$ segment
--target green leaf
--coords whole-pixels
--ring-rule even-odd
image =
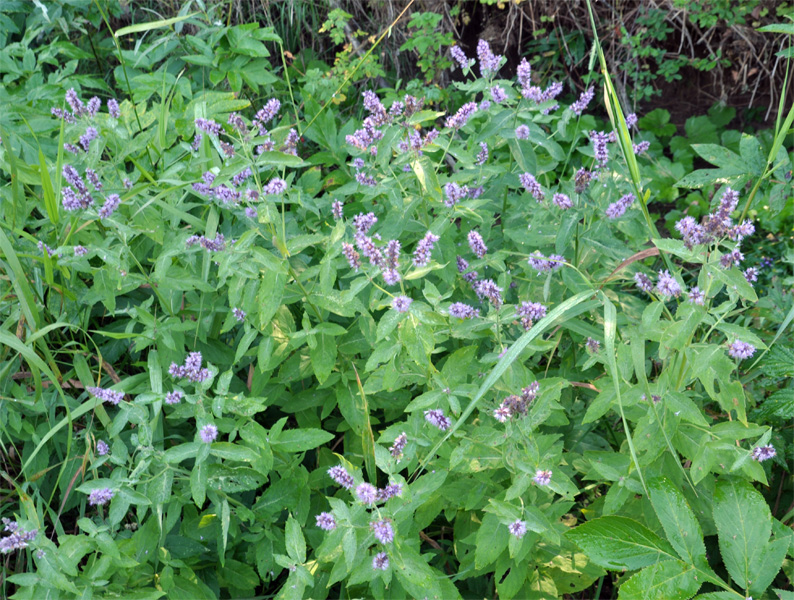
[[[158,29],[168,27],[192,17],[199,13],[191,13],[191,14],[179,16],[167,19],[153,21],[146,23],[141,23],[121,28],[114,33],[114,37],[118,38],[125,35]]]
[[[794,419],[794,388],[788,388],[779,390],[766,399],[758,410],[758,414],[766,418],[774,417],[783,420],[787,420]]]
[[[691,147],[696,153],[709,162],[719,167],[735,169],[740,172],[746,166],[743,162],[742,158],[723,146],[715,144],[692,144]]]
[[[498,516],[492,513],[486,513],[476,534],[475,561],[476,568],[480,569],[492,564],[507,547],[510,535],[507,526],[501,523]]]
[[[312,365],[315,375],[321,385],[328,379],[335,365],[337,353],[337,348],[336,341],[333,336],[323,333],[315,335],[316,345],[309,352]]]
[[[690,565],[696,565],[702,568],[708,568],[702,531],[699,523],[681,491],[665,477],[659,477],[648,482],[649,496],[655,512],[665,531],[668,540],[682,559]]]
[[[762,495],[745,481],[731,477],[718,479],[713,499],[713,516],[717,528],[720,552],[727,570],[733,580],[746,590],[758,576],[757,558],[763,551],[769,539],[771,531],[771,516],[769,508]]]
[[[643,525],[629,518],[617,516],[606,516],[589,521],[567,532],[566,536],[573,540],[594,563],[606,568],[616,570],[636,570],[661,561],[675,558],[675,552],[668,542],[664,540]]]
[[[702,582],[697,579],[697,572],[694,567],[678,560],[668,560],[645,568],[630,578],[620,586],[618,600],[688,600],[700,589]]]
[[[284,452],[303,452],[317,447],[330,441],[335,436],[331,433],[320,429],[305,428],[307,429],[297,429],[282,431],[278,436],[278,440],[270,440],[274,450],[278,450]]]
[[[302,563],[306,562],[306,543],[300,526],[293,516],[289,515],[286,525],[285,536],[286,549],[289,556],[298,563]]]

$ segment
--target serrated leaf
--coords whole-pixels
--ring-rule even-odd
[[[478,569],[492,564],[507,547],[510,535],[506,526],[502,524],[497,516],[491,513],[486,513],[477,532],[475,552],[475,564]]]
[[[694,567],[678,560],[669,560],[647,567],[633,576],[620,586],[618,600],[688,600],[698,591],[702,584],[696,577],[697,573]]]
[[[759,409],[759,414],[766,418],[775,417],[784,420],[794,419],[794,388],[787,388],[773,393],[770,397],[765,400]]]
[[[649,481],[648,486],[651,502],[655,512],[665,531],[668,540],[682,559],[689,564],[708,568],[705,547],[701,527],[681,491],[677,488],[665,476]]]
[[[757,556],[764,550],[771,532],[771,517],[769,508],[762,495],[758,492],[746,481],[730,477],[718,479],[713,499],[713,514],[718,533],[719,547],[726,568],[732,579],[744,589],[748,589],[751,582],[757,579]]]
[[[770,378],[777,379],[788,377],[794,377],[794,350],[786,346],[778,345],[774,345],[759,366],[763,374]]]
[[[573,540],[594,563],[606,568],[616,570],[636,570],[661,561],[675,558],[675,551],[669,543],[638,522],[628,518],[619,516],[606,516],[589,521],[567,532],[566,536]]]

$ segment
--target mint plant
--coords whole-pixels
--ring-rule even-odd
[[[720,171],[656,173],[669,131],[662,115],[623,115],[606,68],[603,84],[569,96],[563,82],[543,80],[525,59],[513,79],[505,76],[505,60],[481,39],[474,58],[452,45],[448,60],[460,74],[446,111],[405,89],[365,86],[353,101],[343,100],[269,53],[282,45],[272,30],[249,26],[230,28],[184,14],[208,60],[164,50],[160,84],[129,66],[160,49],[157,41],[121,51],[119,81],[129,79],[129,92],[104,99],[77,85],[0,119],[2,191],[0,245],[4,267],[0,365],[0,430],[4,468],[3,594],[15,598],[136,594],[148,597],[469,597],[531,598],[600,595],[608,585],[627,597],[762,597],[786,591],[792,550],[789,469],[792,447],[786,416],[793,308],[777,313],[760,303],[774,301],[752,247],[766,234],[752,207],[787,184],[776,177],[791,166],[783,141],[794,114],[759,143],[740,137],[738,154],[715,144],[691,145]],[[696,214],[677,214],[660,234],[657,202],[678,196],[666,187],[699,189],[711,201]],[[35,125],[57,138],[57,146],[25,133],[26,111],[37,111]],[[592,115],[604,89],[610,121]],[[735,173],[736,156],[753,163],[750,173]],[[161,31],[174,23],[158,22],[145,31]]]

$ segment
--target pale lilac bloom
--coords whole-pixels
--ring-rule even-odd
[[[316,515],[316,525],[323,530],[327,531],[331,531],[337,528],[337,524],[334,517],[332,513],[327,512],[323,512]]]
[[[474,291],[480,299],[487,298],[496,309],[500,308],[503,302],[502,294],[501,293],[503,290],[492,279],[483,279],[473,284]]]
[[[222,131],[222,126],[213,120],[212,119],[196,118],[194,122],[196,127],[200,130],[206,133],[214,136],[218,136]]]
[[[486,111],[490,108],[491,104],[490,100],[485,99],[480,102],[479,106],[479,110],[482,111]]]
[[[385,544],[391,543],[394,538],[394,532],[391,523],[386,520],[380,520],[382,521],[371,522],[370,525],[375,537],[380,543]]]
[[[51,248],[45,243],[43,241],[39,241],[37,245],[38,249],[43,253],[45,253],[50,257],[54,256],[57,252]]]
[[[461,302],[457,302],[450,305],[448,312],[451,317],[462,319],[467,319],[474,318],[479,316],[479,310]]]
[[[600,348],[600,342],[590,337],[588,337],[586,344],[586,348],[590,353],[595,354],[599,352]]]
[[[107,197],[102,207],[98,212],[99,218],[104,219],[109,218],[117,210],[121,203],[121,197],[117,194],[111,194],[107,196]]]
[[[339,220],[343,218],[343,206],[341,202],[337,200],[332,202],[332,215],[335,220]]]
[[[462,49],[458,45],[453,45],[450,49],[450,53],[455,61],[457,62],[461,69],[466,69],[469,65],[469,60],[466,56]]]
[[[397,284],[401,279],[398,271],[394,269],[385,269],[382,273],[383,279],[387,286],[392,286]]]
[[[744,272],[745,279],[750,283],[755,283],[758,279],[758,275],[759,273],[757,268],[753,267],[748,267]]]
[[[86,389],[90,395],[98,399],[111,404],[116,405],[120,403],[124,396],[123,392],[97,387],[88,387]]]
[[[579,98],[575,103],[570,106],[570,109],[577,115],[581,115],[582,113],[587,107],[594,96],[594,88],[595,87],[591,86],[581,94]]]
[[[112,499],[115,494],[111,488],[100,488],[102,489],[97,489],[90,492],[88,500],[91,506],[104,505],[108,503]]]
[[[593,146],[595,158],[598,163],[601,167],[605,166],[609,158],[609,154],[607,144],[610,140],[610,136],[604,132],[594,131],[590,131],[590,139]]]
[[[347,472],[345,468],[340,465],[338,465],[328,469],[327,473],[336,483],[346,489],[351,489],[354,484],[354,478]]]
[[[468,233],[468,241],[470,248],[475,255],[479,258],[483,258],[487,252],[487,248],[481,235],[477,231],[473,230]]]
[[[351,244],[344,242],[343,241],[342,246],[343,253],[347,259],[350,266],[354,271],[358,271],[361,265],[359,253],[355,249]]]
[[[208,424],[203,427],[199,430],[199,435],[202,441],[207,444],[212,443],[216,439],[218,435],[218,431],[217,427],[213,424]]]
[[[512,417],[512,413],[508,407],[503,403],[493,411],[493,415],[496,420],[502,423],[504,423]]]
[[[526,524],[523,520],[516,520],[515,522],[511,523],[508,527],[510,534],[519,539],[523,538],[527,531]]]
[[[696,305],[703,306],[705,302],[705,294],[696,286],[691,289],[688,293],[688,301]]]
[[[752,458],[757,461],[760,462],[773,458],[776,454],[775,448],[771,445],[755,447],[752,451]]]
[[[481,73],[484,78],[494,74],[498,71],[502,56],[494,55],[487,41],[480,39],[477,46],[477,52]]]
[[[19,524],[15,521],[3,517],[2,521],[4,526],[3,529],[11,535],[0,538],[0,554],[7,554],[13,551],[26,548],[30,542],[34,540],[38,532],[36,529],[26,532],[19,529]]]
[[[374,213],[370,212],[366,214],[360,213],[353,218],[353,224],[356,231],[363,234],[367,233],[378,220]]]
[[[465,104],[457,111],[455,115],[448,117],[445,123],[446,127],[454,129],[459,129],[465,125],[473,113],[477,111],[477,105],[474,101],[469,103]]]
[[[279,100],[275,99],[270,99],[256,114],[254,120],[254,124],[257,125],[260,129],[264,129],[264,125],[273,119],[279,111],[281,104]]]
[[[287,183],[283,179],[277,178],[272,178],[263,188],[263,194],[268,195],[275,195],[280,194],[286,191],[287,187]]]
[[[529,173],[523,173],[519,175],[519,179],[523,187],[539,202],[544,199],[545,195],[540,185],[533,175]]]
[[[380,502],[384,502],[394,497],[401,497],[403,490],[402,484],[395,483],[393,484],[388,484],[385,488],[377,490],[377,500]]]
[[[650,278],[643,273],[639,272],[635,274],[634,279],[637,287],[641,290],[647,293],[651,293],[653,289],[653,284]]]
[[[523,140],[528,139],[529,135],[530,135],[530,131],[528,126],[524,124],[518,126],[515,130],[515,135],[517,139]]]
[[[187,356],[183,365],[178,365],[172,362],[169,368],[169,374],[175,379],[186,378],[192,382],[204,382],[210,375],[208,368],[201,368],[203,358],[201,352],[191,352]]]
[[[236,307],[232,309],[232,313],[234,317],[238,322],[242,322],[244,321],[246,317],[246,313],[242,310]]]
[[[171,405],[178,404],[182,399],[184,395],[181,391],[177,390],[169,392],[165,396],[165,400],[164,400],[166,404]]]
[[[492,97],[493,101],[499,104],[507,100],[507,96],[505,92],[502,87],[497,86],[493,86],[495,87],[490,88],[490,93]]]
[[[415,266],[419,267],[426,266],[430,261],[430,256],[435,244],[440,238],[429,231],[422,240],[420,240],[414,252],[414,256],[413,261]]]
[[[519,83],[522,87],[526,87],[531,85],[531,66],[525,57],[523,58],[517,68],[517,78]]]
[[[565,194],[559,193],[555,193],[552,198],[552,202],[562,210],[567,210],[573,207],[573,203],[571,199]]]
[[[98,137],[98,132],[96,128],[92,127],[88,127],[83,135],[79,139],[79,143],[84,152],[89,152],[91,142]]]
[[[650,146],[650,141],[642,141],[633,145],[633,151],[636,156],[642,154],[648,150]]]
[[[487,160],[489,155],[488,148],[487,144],[484,142],[480,142],[480,151],[477,156],[476,163],[479,166],[484,165]]]
[[[96,445],[97,454],[100,456],[106,456],[109,452],[109,447],[107,443],[103,440],[99,440]]]
[[[635,113],[631,113],[625,116],[626,126],[630,128],[636,125],[638,120],[637,116]]]
[[[118,119],[120,116],[120,108],[117,100],[112,98],[107,100],[107,104],[109,115],[113,118]]]
[[[447,430],[451,425],[451,420],[443,414],[443,410],[437,409],[431,409],[424,412],[425,420],[442,431]]]
[[[254,207],[246,207],[245,212],[246,217],[247,217],[251,219],[256,219],[258,216],[258,212],[256,208]]]
[[[731,357],[735,359],[741,360],[749,358],[753,356],[756,350],[755,346],[737,339],[729,346],[729,350],[728,352]]]
[[[405,296],[395,296],[392,302],[392,308],[400,313],[404,313],[408,311],[411,304],[412,304],[413,300]]]
[[[355,493],[358,499],[362,502],[366,504],[374,504],[377,499],[377,489],[372,485],[368,483],[362,483],[356,487]]]
[[[378,570],[388,570],[389,566],[389,558],[386,552],[380,552],[373,557],[372,564],[373,569]]]
[[[681,287],[675,279],[671,276],[667,270],[659,271],[659,275],[656,288],[660,295],[667,297],[678,297],[682,291]]]
[[[397,437],[390,448],[390,452],[393,458],[399,458],[402,454],[405,447],[407,443],[407,436],[405,432],[403,432]]]
[[[89,117],[95,117],[97,113],[101,107],[101,101],[98,97],[94,96],[87,102],[86,107],[87,112]]]
[[[731,267],[731,265],[739,266],[744,257],[743,253],[737,248],[730,252],[720,257],[720,263],[723,267],[727,269]]]
[[[533,478],[533,481],[538,485],[542,486],[546,486],[550,483],[552,475],[552,470],[537,470],[536,474]]]

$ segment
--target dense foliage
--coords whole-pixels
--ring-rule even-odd
[[[254,24],[232,26],[185,11],[177,18],[115,31],[91,55],[58,34],[40,12],[29,13],[2,54],[0,136],[0,431],[3,598],[408,597],[595,598],[791,598],[794,508],[791,478],[794,356],[791,227],[791,158],[785,141],[794,116],[781,113],[775,130],[748,134],[726,128],[734,113],[718,106],[677,133],[665,111],[624,115],[600,54],[601,73],[581,95],[540,77],[525,60],[514,77],[503,77],[504,60],[482,41],[471,58],[458,47],[425,60],[425,72],[453,66],[459,79],[443,92],[420,81],[379,85],[367,77],[346,100],[334,94],[360,77],[356,63],[387,76],[370,54],[348,68],[288,60],[275,30]],[[417,47],[432,53],[433,18],[413,18]],[[609,119],[598,118],[597,102],[604,101]]]

